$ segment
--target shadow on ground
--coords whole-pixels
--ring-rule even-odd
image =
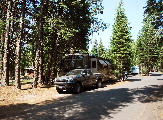
[[[0,117],[0,118],[15,119],[28,119],[32,120],[49,119],[76,120],[85,120],[83,119],[90,120],[96,120],[100,119],[104,116],[107,116],[107,118],[111,118],[111,116],[109,116],[110,112],[115,112],[126,106],[126,104],[133,101],[133,98],[131,94],[131,93],[126,92],[129,90],[124,88],[125,89],[115,89],[107,91],[86,92],[80,93],[82,94],[74,94],[71,96],[52,101],[46,101],[41,105],[39,104],[35,105],[21,104],[6,106],[0,107],[0,111],[2,111]],[[3,113],[3,109],[11,110],[12,109],[19,110],[16,112],[12,112],[8,114]]]
[[[138,90],[137,89],[135,93],[138,95],[139,95],[138,100],[143,103],[153,102],[162,101],[163,99],[163,84],[162,86],[154,85],[150,85],[152,86],[145,87]]]
[[[159,75],[157,72],[157,74],[154,72],[149,74],[151,75],[149,76],[162,76],[163,74],[160,73]]]
[[[58,120],[97,120],[107,118],[107,119],[112,118],[110,115],[111,113],[115,113],[115,114],[125,107],[126,107],[128,103],[133,103],[135,99],[137,99],[141,102],[155,102],[159,100],[163,97],[163,86],[162,86],[153,85],[138,89],[118,88],[120,89],[110,89],[103,91],[104,90],[99,90],[91,91],[93,88],[79,94],[72,94],[69,96],[61,98],[57,100],[49,100],[42,102],[44,103],[33,104],[35,105],[27,104],[20,104],[5,106],[1,106],[0,109],[0,118],[3,119],[22,119],[38,120],[42,119],[51,120],[53,119]],[[130,81],[139,81],[139,79],[133,79]],[[8,115],[3,111],[10,111]],[[137,96],[136,98],[134,97]]]
[[[127,81],[131,82],[140,81],[142,80],[140,79],[127,79]]]

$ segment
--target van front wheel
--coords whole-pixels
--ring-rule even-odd
[[[102,85],[101,79],[100,81],[99,79],[96,85],[96,87],[97,89],[101,87]]]
[[[79,93],[80,93],[82,89],[82,85],[80,83],[76,83],[73,89],[73,92],[78,94]]]

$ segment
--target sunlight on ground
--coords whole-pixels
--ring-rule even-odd
[[[163,110],[162,113],[161,112],[160,116],[163,120]]]

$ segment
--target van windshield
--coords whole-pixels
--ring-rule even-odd
[[[81,74],[82,70],[72,70],[66,74],[66,76],[71,75],[77,75]]]

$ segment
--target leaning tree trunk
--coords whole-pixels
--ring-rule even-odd
[[[20,76],[20,70],[21,72],[20,67],[21,54],[21,50],[22,40],[24,36],[24,32],[23,34],[24,28],[24,24],[25,12],[26,0],[23,0],[22,2],[22,6],[21,11],[22,11],[20,19],[20,32],[16,45],[16,55],[15,64],[16,62],[15,71],[15,88],[20,89],[21,89]]]
[[[43,38],[43,19],[44,7],[44,3],[46,3],[46,0],[42,0],[41,4],[41,8],[40,13],[38,24],[38,38],[36,42],[37,42],[36,45],[36,53],[35,64],[34,79],[33,87],[36,88],[38,84],[41,85],[42,83],[42,73],[43,75],[42,70],[42,54]]]
[[[12,5],[11,1],[8,1],[7,13],[6,22],[6,28],[5,37],[4,46],[4,50],[3,65],[3,71],[2,84],[1,82],[2,86],[9,86],[9,50],[10,36],[10,17],[12,6]]]

